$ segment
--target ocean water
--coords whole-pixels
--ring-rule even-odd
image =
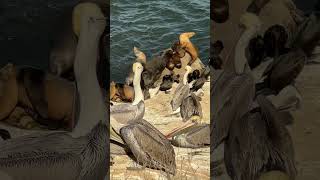
[[[187,32],[192,31],[197,33],[191,40],[197,46],[199,50],[201,60],[206,63],[209,56],[210,34],[210,0],[181,0],[177,1],[167,0],[113,0],[111,6],[110,29],[111,33],[110,38],[110,53],[111,79],[119,82],[123,82],[129,70],[130,66],[134,60],[133,47],[135,46],[141,49],[147,56],[147,60],[161,51],[171,46],[174,41],[178,40],[179,34],[183,32]]]
[[[50,0],[46,1],[34,0],[0,0],[0,67],[9,62],[19,65],[27,65],[43,69],[48,68],[49,54],[53,36],[58,28],[56,25],[61,14],[75,5],[79,0]]]

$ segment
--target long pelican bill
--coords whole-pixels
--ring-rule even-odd
[[[185,129],[194,125],[196,124],[198,124],[192,121],[188,121],[184,123],[179,127],[175,128],[165,135],[165,136],[167,139],[172,138],[174,134]]]
[[[120,134],[119,136],[118,133],[116,133],[114,129],[113,129],[111,125],[110,126],[110,140],[113,140],[119,143],[124,144],[125,144],[121,137],[120,138]]]

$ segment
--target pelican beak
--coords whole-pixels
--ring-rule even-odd
[[[172,130],[167,134],[164,136],[168,139],[169,139],[173,137],[175,133],[176,133],[183,130],[196,124],[198,123],[192,121],[188,121],[184,123],[179,127]]]
[[[117,134],[119,133],[116,133],[114,129],[110,126],[110,140],[113,140],[119,143],[124,144],[125,144],[121,137],[119,137],[121,136]]]

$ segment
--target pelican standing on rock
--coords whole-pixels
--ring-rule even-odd
[[[188,82],[188,74],[192,72],[192,68],[190,66],[186,66],[185,69],[186,70],[182,80],[179,84],[175,91],[173,95],[173,97],[170,103],[173,111],[175,111],[180,107],[183,100],[183,99],[189,95],[191,86]]]
[[[71,133],[63,132],[50,132],[45,135],[34,135],[24,136],[2,142],[0,146],[0,174],[9,176],[8,178],[16,180],[80,180],[104,179],[107,174],[109,166],[108,164],[109,160],[108,150],[109,144],[109,130],[107,122],[108,118],[100,87],[97,78],[96,69],[96,65],[98,57],[98,47],[101,36],[106,26],[106,20],[98,6],[92,3],[81,3],[76,6],[73,13],[74,29],[79,35],[79,40],[75,57],[74,68],[77,85],[80,98],[80,110],[78,123],[75,128]]]
[[[133,50],[136,57],[136,60],[134,61],[141,63],[142,65],[146,65],[147,61],[146,60],[146,56],[141,50],[136,47],[135,46]],[[133,78],[134,74],[132,70],[133,69],[131,69],[128,76],[126,77],[126,81],[125,79],[127,85],[131,85],[133,81]]]
[[[129,121],[134,121],[143,118],[145,110],[144,99],[144,98],[140,83],[141,79],[141,74],[143,70],[143,67],[141,63],[137,62],[133,64],[134,79],[133,77],[134,95],[135,95],[134,100],[132,103],[124,103],[116,105],[110,106],[110,116],[111,116],[117,121],[122,124],[128,124]]]
[[[173,148],[170,143],[163,134],[146,121],[142,119],[145,111],[144,98],[140,83],[141,79],[141,74],[143,71],[143,67],[141,63],[137,62],[133,64],[133,71],[134,75],[133,80],[133,84],[135,93],[135,97],[133,103],[128,103],[124,104],[114,105],[110,107],[110,122],[113,128],[110,128],[111,135],[110,139],[119,143],[126,147],[131,151],[138,162],[149,167],[158,169],[163,170],[172,174],[175,174],[175,154]]]

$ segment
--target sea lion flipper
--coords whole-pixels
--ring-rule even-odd
[[[39,114],[42,118],[47,119],[48,117],[48,105],[45,90],[45,79],[46,75],[44,71],[38,69],[32,68],[24,68],[26,69],[22,69],[23,73],[23,83],[26,89],[27,94],[30,100],[33,107]]]

